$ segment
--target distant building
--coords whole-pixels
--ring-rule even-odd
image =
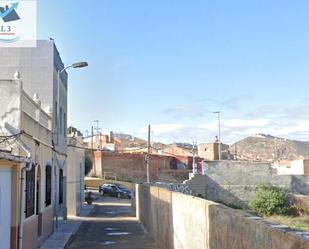
[[[171,156],[191,157],[193,156],[192,148],[184,147],[179,144],[175,143],[171,145],[170,145],[161,151],[161,153],[162,155]]]
[[[212,143],[202,143],[198,145],[198,156],[204,159],[205,160],[219,160],[219,144],[218,142],[214,142]],[[228,145],[221,143],[221,158],[222,160],[226,160],[230,159],[229,149],[229,145]]]
[[[193,146],[189,144],[173,143],[175,144],[170,145],[164,149],[159,152],[159,154],[167,156],[170,156],[174,158],[173,167],[175,169],[192,169],[193,165],[193,157],[195,157],[195,162],[196,160],[197,166],[201,160],[197,154],[197,151],[193,151]]]
[[[110,134],[101,134],[101,133],[96,135],[84,137],[83,140],[85,147],[89,148],[90,150],[91,148],[95,149],[107,151],[114,151],[116,150],[116,146],[113,132],[110,132]]]
[[[299,160],[291,160],[293,161],[285,160],[280,160],[273,163],[273,169],[274,167],[277,171],[277,174],[280,175],[304,175],[309,176],[309,160],[307,159],[301,159]]]
[[[80,213],[84,199],[84,188],[85,166],[85,150],[83,147],[83,142],[82,137],[78,135],[78,132],[68,134],[67,138],[68,142],[67,156],[67,170],[69,173],[67,176],[67,200],[68,216],[76,216]]]

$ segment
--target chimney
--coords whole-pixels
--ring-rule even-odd
[[[114,143],[114,134],[111,130],[110,132],[109,143],[115,144]]]

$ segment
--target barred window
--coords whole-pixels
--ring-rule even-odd
[[[35,166],[33,163],[30,171],[26,171],[26,187],[25,191],[26,196],[25,201],[25,211],[26,217],[29,217],[34,214],[35,210]]]
[[[52,195],[51,191],[52,185],[52,174],[51,172],[52,170],[50,165],[47,165],[45,171],[46,182],[45,191],[45,203],[46,207],[50,205],[51,205],[51,199]]]
[[[63,169],[60,169],[59,172],[59,204],[62,204],[63,202]]]

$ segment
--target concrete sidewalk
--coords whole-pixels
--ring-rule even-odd
[[[56,231],[41,245],[40,249],[64,249],[72,239],[85,219],[85,217],[89,216],[95,206],[94,204],[90,205],[83,205],[79,216],[69,216],[67,221],[61,220],[58,221],[58,227]]]

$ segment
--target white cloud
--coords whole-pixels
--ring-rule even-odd
[[[151,128],[152,132],[157,133],[155,134],[162,135],[169,134],[176,131],[181,130],[185,126],[181,124],[165,123],[161,123],[163,124],[157,124],[151,125]],[[140,133],[147,133],[148,131],[148,126],[141,128],[139,132]]]
[[[309,121],[305,120],[298,120],[293,123],[288,122],[286,123],[279,121],[268,119],[223,119],[221,123],[221,134],[222,142],[231,144],[245,137],[259,133],[270,134],[276,136],[285,137],[290,139],[309,140]],[[212,121],[210,122],[206,122],[200,125],[194,127],[176,123],[165,123],[152,125],[154,140],[169,143],[176,141],[183,142],[188,142],[197,141],[200,143],[213,141],[218,132],[218,126],[217,122]],[[147,127],[143,127],[138,133],[143,137],[146,137],[147,133]]]
[[[232,120],[228,120],[224,121],[223,119],[223,123],[225,127],[234,128],[241,128],[258,127],[264,127],[270,123],[270,121],[266,119],[256,119],[252,120],[240,119],[230,119]]]

